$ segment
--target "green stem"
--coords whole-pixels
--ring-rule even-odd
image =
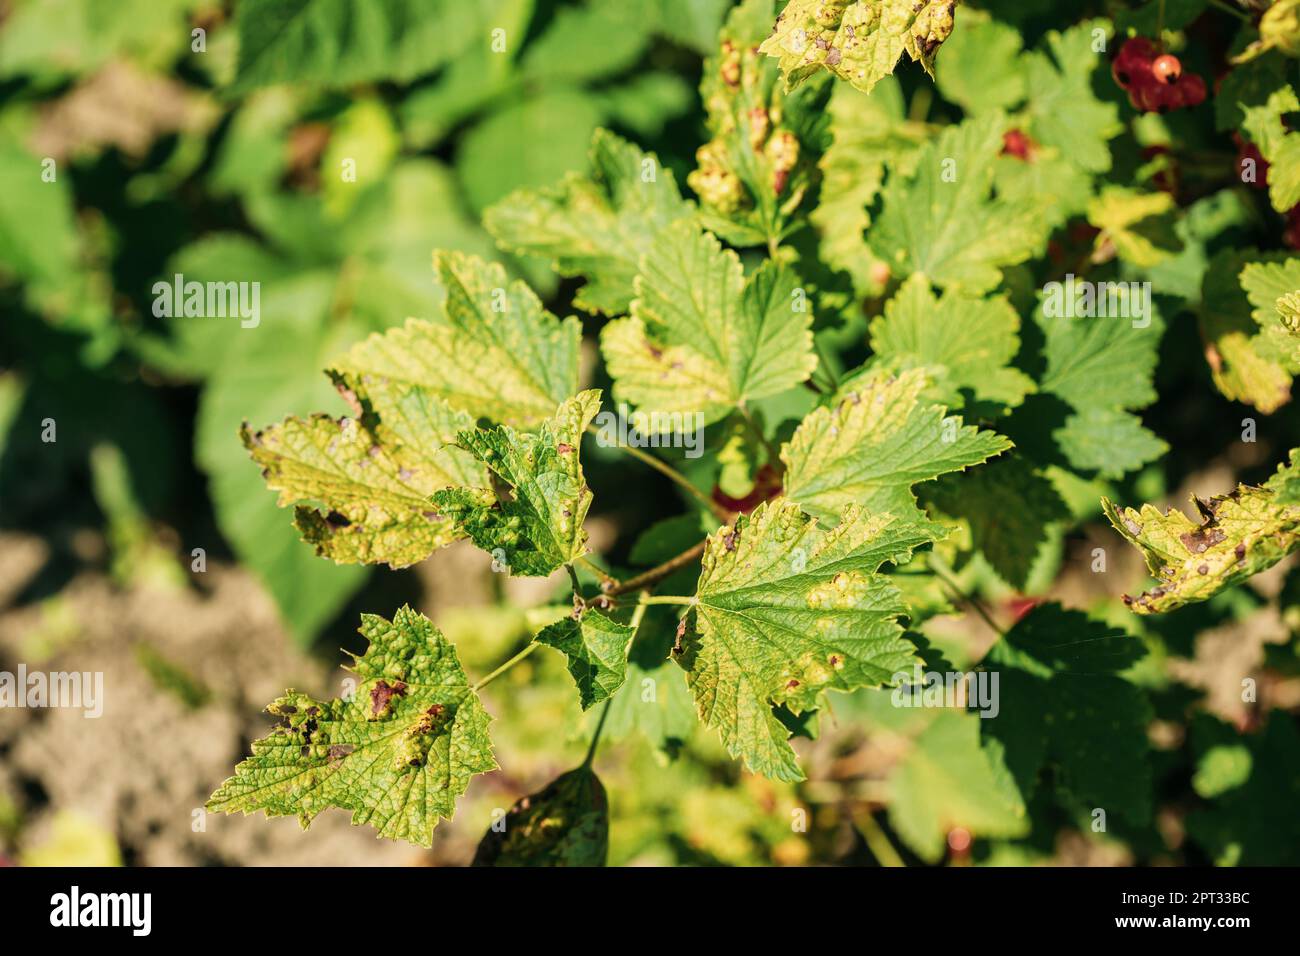
[[[874,817],[869,809],[856,815],[856,823],[870,850],[883,867],[905,867],[906,864]]]
[[[973,608],[991,629],[1000,636],[1005,637],[1007,631],[997,624],[981,599],[973,595],[965,594],[960,587],[951,577],[944,565],[931,553],[928,564],[931,570],[947,588],[953,597],[959,601]]]
[[[610,586],[603,588],[605,594],[612,597],[650,586],[682,567],[688,565],[703,553],[707,539],[703,539],[691,548],[653,568],[623,582],[614,581]]]
[[[579,557],[577,560],[594,573],[597,577],[603,590],[607,589],[607,586],[611,584],[617,584],[617,580],[611,575],[596,564],[585,555]]]
[[[590,767],[593,761],[597,748],[612,702],[611,698],[606,700],[583,762],[581,766]],[[650,596],[648,591],[642,591],[638,602],[629,623],[632,633],[628,640],[627,648],[630,649],[646,612]]]
[[[585,768],[591,766],[612,703],[612,698],[606,700],[599,719],[588,748],[585,758],[580,766]]]
[[[471,690],[477,692],[524,659],[540,646],[533,640],[525,648],[502,664],[486,676],[472,686]]]
[[[675,605],[692,606],[697,603],[697,599],[694,597],[671,595],[666,596],[652,596],[644,599],[644,603],[648,605]]]
[[[707,495],[695,486],[679,472],[671,466],[656,457],[636,448],[619,443],[619,449],[655,469],[685,490],[722,520],[727,520],[727,512]],[[597,431],[592,425],[587,430],[593,434]]]

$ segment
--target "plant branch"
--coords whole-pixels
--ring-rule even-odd
[[[602,589],[607,596],[614,597],[632,591],[649,587],[681,568],[698,559],[703,552],[708,538],[665,562],[640,574],[621,582],[611,579],[612,583],[607,586],[602,582]]]

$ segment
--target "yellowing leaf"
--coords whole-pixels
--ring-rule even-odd
[[[659,413],[662,430],[671,427],[672,415],[703,414],[705,424],[719,420],[745,402],[779,393],[804,381],[817,365],[812,349],[811,314],[795,274],[786,266],[767,261],[746,281],[739,258],[711,235],[683,222],[668,229],[643,261],[630,317],[612,322],[603,330],[601,344],[618,399],[638,405],[638,414]]]
[[[1123,187],[1110,186],[1088,204],[1088,221],[1102,232],[1097,241],[1099,246],[1108,240],[1113,243],[1117,254],[1123,260],[1141,268],[1154,266],[1177,252],[1181,244],[1173,232],[1172,224],[1168,217],[1175,204],[1172,196],[1164,192],[1143,193]]]
[[[338,563],[382,563],[401,568],[419,561],[459,536],[450,521],[436,513],[428,497],[445,486],[486,486],[486,472],[468,453],[453,446],[457,431],[473,424],[468,414],[455,412],[421,387],[375,382],[373,391],[361,384],[352,389],[340,376],[335,382],[353,404],[357,417],[336,419],[323,415],[289,419],[254,433],[245,424],[240,435],[253,460],[261,465],[268,487],[280,492],[279,505],[299,504],[295,511],[295,524],[317,553]]]
[[[599,408],[600,391],[588,390],[569,399],[534,433],[519,434],[507,425],[459,432],[458,443],[486,466],[506,489],[501,492],[484,489],[450,488],[434,493],[432,500],[439,513],[450,516],[458,529],[513,574],[542,577],[585,554],[587,536],[583,525],[592,496],[584,478],[579,455],[581,436]]]
[[[891,74],[904,53],[932,74],[934,54],[953,31],[955,0],[791,0],[778,18],[772,35],[761,46],[759,51],[778,58],[789,89],[824,68],[868,93],[879,80]]]
[[[560,321],[544,310],[538,297],[522,282],[508,282],[502,266],[456,252],[437,252],[434,257],[435,274],[448,295],[442,313],[430,320],[411,319],[402,327],[374,335],[353,347],[333,368],[351,377],[367,376],[420,386],[455,410],[509,424],[529,426],[549,416],[557,405],[576,391],[581,326],[575,317]]]
[[[1125,603],[1138,614],[1160,613],[1207,598],[1276,564],[1300,546],[1300,508],[1295,491],[1300,465],[1300,450],[1292,450],[1290,461],[1262,486],[1239,485],[1233,492],[1206,500],[1192,497],[1200,518],[1196,522],[1172,507],[1165,512],[1147,503],[1139,510],[1119,507],[1105,498],[1102,505],[1113,527],[1142,551],[1157,586],[1134,599],[1125,595]]]
[[[960,416],[945,416],[945,409],[922,399],[928,382],[922,369],[912,369],[895,377],[878,370],[844,386],[832,405],[820,407],[806,417],[780,453],[786,466],[785,489],[787,497],[813,516],[832,521],[847,504],[858,505],[873,513],[889,513],[911,519],[917,511],[911,485],[980,463],[1010,448],[1012,443],[996,433],[961,424]]]
[[[473,775],[497,768],[488,734],[489,718],[467,680],[453,647],[425,617],[403,606],[390,622],[376,615],[363,615],[360,633],[370,642],[364,656],[355,659],[356,688],[348,698],[323,701],[290,690],[266,708],[284,723],[253,745],[253,752],[208,800],[207,809],[224,813],[264,811],[268,816],[296,815],[305,829],[324,808],[337,807],[352,811],[353,825],[371,824],[379,836],[429,847],[438,819],[452,816],[456,798],[465,791]]]
[[[703,722],[717,729],[730,754],[742,756],[750,770],[776,779],[797,780],[803,777],[787,739],[790,732],[772,711],[781,704],[797,715],[817,707],[822,691],[881,685],[914,662],[914,648],[905,640],[898,620],[908,609],[897,589],[877,571],[884,562],[900,562],[940,532],[936,526],[852,507],[845,509],[835,530],[827,531],[790,501],[768,502],[707,539],[691,626],[686,626],[673,655],[685,670]]]

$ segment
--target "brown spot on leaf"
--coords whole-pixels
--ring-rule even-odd
[[[1203,553],[1211,547],[1225,540],[1226,536],[1220,529],[1207,525],[1181,535],[1180,540],[1190,553],[1197,554]]]
[[[385,716],[390,712],[393,699],[406,695],[406,685],[399,681],[392,683],[379,679],[371,690],[371,719]]]

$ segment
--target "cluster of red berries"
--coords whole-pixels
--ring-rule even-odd
[[[1144,37],[1135,37],[1124,43],[1112,64],[1112,74],[1119,86],[1127,91],[1132,105],[1140,111],[1165,113],[1177,108],[1197,106],[1205,100],[1207,91],[1205,82],[1199,75],[1183,72],[1179,58],[1167,53],[1160,54],[1152,41]]]

